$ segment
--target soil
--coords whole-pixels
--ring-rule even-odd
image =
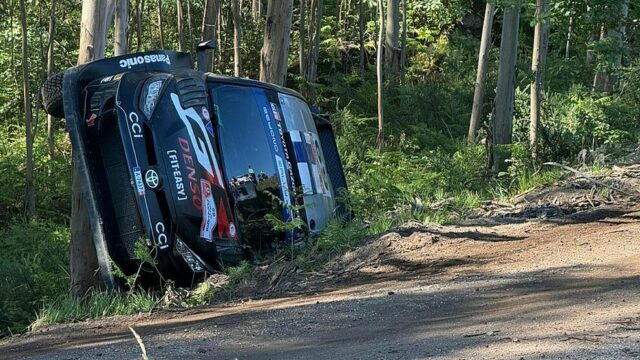
[[[572,186],[580,179],[572,178],[564,182],[528,195],[526,201],[504,206],[489,204],[474,216],[455,226],[432,226],[412,222],[369,241],[360,247],[333,260],[322,272],[307,273],[284,261],[270,266],[262,274],[261,283],[248,293],[251,298],[194,309],[113,318],[50,327],[6,340],[0,346],[0,359],[136,359],[141,357],[141,350],[129,327],[139,334],[150,359],[458,359],[623,359],[640,358],[640,209],[636,202],[631,183],[624,192],[592,190],[592,180],[582,187]],[[568,211],[552,212],[552,205]],[[584,196],[588,205],[577,204]]]

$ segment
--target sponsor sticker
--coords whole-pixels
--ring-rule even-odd
[[[118,65],[122,68],[126,68],[130,69],[134,66],[146,64],[157,63],[166,63],[167,65],[171,65],[171,61],[169,56],[165,54],[155,54],[153,55],[136,56],[129,58],[120,60]]]
[[[133,170],[134,178],[135,185],[139,196],[144,196],[145,194],[145,188],[142,175],[141,168],[139,167],[135,167],[131,170]]]
[[[211,185],[207,180],[201,179],[200,183],[201,187],[201,191],[203,203],[202,207],[203,217],[201,225],[200,233],[200,237],[210,241],[212,240],[212,235],[213,231],[217,224],[217,212],[214,200],[211,189]]]
[[[201,112],[204,119],[206,120],[210,120],[210,114],[208,110],[206,109],[208,108],[203,107]]]
[[[210,121],[205,124],[206,131],[207,130],[211,136],[214,136],[213,127],[212,123]]]
[[[229,226],[229,232],[230,236],[235,238],[236,236],[236,227],[234,223],[232,221]]]

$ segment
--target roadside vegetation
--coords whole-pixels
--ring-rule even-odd
[[[490,148],[486,141],[491,128],[493,90],[483,104],[483,122],[476,142],[470,145],[466,141],[473,96],[479,41],[478,28],[464,27],[463,17],[477,14],[480,7],[474,2],[409,1],[408,59],[404,79],[389,77],[384,90],[385,125],[384,152],[375,145],[378,133],[376,73],[372,60],[366,63],[363,78],[358,67],[358,51],[349,51],[339,39],[358,38],[358,8],[347,10],[346,26],[334,16],[326,15],[319,50],[318,80],[312,83],[292,70],[287,83],[302,92],[332,118],[350,192],[344,199],[356,218],[351,223],[336,219],[319,236],[305,240],[304,246],[280,249],[278,253],[307,271],[312,271],[334,256],[357,246],[364,240],[410,220],[431,223],[454,223],[487,200],[505,201],[522,192],[558,181],[564,174],[562,170],[541,165],[546,161],[562,162],[603,171],[611,159],[639,145],[640,128],[640,70],[638,22],[640,10],[636,4],[631,7],[622,63],[612,65],[608,60],[614,49],[589,39],[591,26],[614,22],[616,18],[579,18],[583,23],[574,29],[569,57],[565,55],[566,30],[569,20],[568,4],[562,2],[550,12],[553,22],[545,76],[546,80],[542,105],[538,155],[534,158],[529,144],[530,84],[530,53],[535,20],[530,3],[523,12],[513,119],[513,144],[507,146],[510,154],[506,171],[493,171],[489,168]],[[21,36],[18,24],[2,20],[0,35],[5,40],[0,47],[0,172],[0,336],[54,323],[149,311],[169,306],[192,306],[211,303],[253,277],[253,264],[247,263],[228,269],[224,280],[206,281],[192,289],[177,289],[168,283],[163,291],[149,292],[136,289],[122,293],[95,293],[79,303],[69,295],[69,249],[71,202],[71,149],[60,122],[54,123],[55,154],[49,160],[45,116],[39,109],[35,109],[34,182],[38,210],[29,220],[25,215],[25,127],[19,101],[23,97],[17,80],[21,57],[11,49]],[[74,62],[79,14],[78,6],[65,3],[66,12],[60,23],[59,53],[54,60],[60,69]],[[257,77],[259,47],[263,26],[247,24],[243,49],[245,76]],[[367,59],[375,56],[377,25],[374,6],[366,1],[364,32]],[[595,72],[609,70],[617,79],[616,91],[606,94],[590,86]],[[499,36],[490,52],[487,84],[495,84],[498,76]],[[46,22],[34,4],[28,33],[37,40]],[[232,73],[232,52],[223,50],[216,70],[223,73]],[[176,18],[166,20],[168,48],[176,47]],[[41,51],[47,41],[33,42],[28,57],[42,67]],[[18,6],[0,4],[0,12],[13,19]],[[326,1],[326,13],[338,13],[341,1]],[[28,80],[36,90],[44,77],[44,69]],[[157,48],[156,40],[148,40],[142,48]],[[222,49],[230,49],[231,36],[223,40]],[[176,11],[174,2],[167,5],[167,11]],[[294,35],[292,50],[300,43]],[[588,50],[594,59],[587,63]],[[200,5],[193,7],[194,18]]]

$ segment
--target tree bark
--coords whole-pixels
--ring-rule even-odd
[[[397,76],[400,72],[400,47],[399,43],[400,21],[400,0],[388,0],[388,6],[386,14],[387,19],[386,23],[384,52],[385,58],[385,66],[390,73]]]
[[[402,0],[402,32],[401,51],[400,58],[401,84],[405,83],[406,68],[407,58],[407,33],[408,29],[407,18],[407,0]]]
[[[306,66],[307,62],[306,51],[306,42],[307,38],[306,27],[306,6],[307,0],[300,0],[300,13],[299,36],[299,61],[300,73],[302,76],[306,76],[307,72]]]
[[[179,51],[183,53],[186,49],[186,41],[184,31],[182,1],[180,0],[176,0],[177,12],[177,26]]]
[[[115,32],[115,36],[114,53],[117,56],[126,54],[128,50],[127,37],[127,32],[129,20],[129,0],[116,0]]]
[[[255,22],[259,21],[261,17],[262,9],[262,5],[261,0],[252,0],[252,20]]]
[[[165,44],[164,29],[163,31],[164,26],[164,22],[162,10],[162,0],[158,0],[157,2],[158,12],[158,25],[159,29],[160,45],[161,49],[165,49]]]
[[[240,0],[232,0],[231,4],[234,29],[234,76],[238,77],[242,76],[242,64],[241,43],[242,35],[243,37],[242,20],[241,7]]]
[[[73,174],[72,195],[71,236],[70,254],[71,264],[70,276],[71,282],[71,294],[77,298],[84,298],[92,288],[97,288],[101,285],[98,273],[99,267],[95,249],[91,236],[91,229],[86,202],[82,192],[81,176],[74,165]],[[78,64],[82,64],[104,57],[108,25],[111,21],[109,17],[109,5],[107,0],[84,0],[82,10]]]
[[[188,39],[187,44],[188,50],[191,55],[192,60],[194,56],[193,52],[194,48],[193,35],[192,16],[191,9],[191,1],[189,0],[186,2],[187,12],[187,25]]]
[[[383,0],[378,0],[379,20],[379,30],[377,56],[376,64],[377,68],[377,94],[378,116],[378,132],[376,140],[377,151],[382,152],[384,147],[384,115],[383,92],[383,45],[385,30],[385,21]]]
[[[319,57],[319,50],[321,39],[321,31],[323,19],[324,9],[324,4],[323,0],[315,0],[316,7],[311,10],[315,12],[314,13],[313,22],[314,20],[313,29],[312,40],[310,44],[309,54],[308,77],[309,82],[314,83],[317,81],[317,72]]]
[[[217,14],[219,6],[219,0],[206,0],[205,5],[203,18],[203,22],[201,34],[201,41],[213,40],[217,42],[216,33],[216,28]],[[214,53],[211,50],[207,55],[207,59],[211,72],[214,69],[213,62]]]
[[[364,31],[365,33],[364,12],[364,0],[359,0],[359,8],[358,13],[359,11],[358,23],[359,39],[360,73],[361,79],[364,80],[366,73],[366,65],[367,65],[366,61],[365,36]]]
[[[571,41],[573,29],[574,16],[570,14],[569,21],[566,43],[565,48],[565,59],[569,59],[570,55]]]
[[[51,1],[49,28],[48,32],[49,34],[47,50],[47,76],[49,77],[53,75],[54,67],[54,45],[56,22],[55,9],[56,1]],[[47,134],[48,156],[49,161],[53,160],[55,153],[55,134],[54,119],[52,115],[47,115]]]
[[[144,12],[144,0],[138,0],[137,7],[137,52],[142,51],[143,26]]]
[[[501,171],[506,169],[506,160],[510,154],[500,146],[512,143],[513,116],[515,91],[515,81],[518,43],[519,23],[520,16],[521,0],[516,0],[515,5],[507,5],[504,10],[498,79],[495,103],[495,115],[493,123],[493,150],[492,163],[494,171]]]
[[[269,0],[268,2],[263,46],[261,52],[260,75],[260,80],[284,86],[286,82],[289,49],[290,45],[290,35],[292,16],[293,0]]]
[[[25,118],[26,138],[26,158],[25,215],[27,220],[31,220],[35,213],[35,197],[33,177],[33,143],[34,139],[33,132],[33,123],[31,97],[29,86],[28,36],[27,23],[27,19],[25,0],[20,0],[20,15],[22,35],[22,64],[23,86],[23,101]]]
[[[616,45],[616,52],[613,57],[613,61],[610,62],[608,71],[598,71],[594,77],[593,89],[598,92],[613,93],[617,84],[618,80],[616,75],[612,73],[611,68],[615,69],[620,67],[622,63],[622,55],[624,44],[624,40],[626,33],[626,23],[628,15],[629,5],[629,0],[621,0],[620,7],[621,11],[619,21],[619,27],[608,29],[605,34],[604,25],[601,31],[601,40],[605,37],[610,37]]]
[[[532,71],[534,75],[534,79],[531,84],[530,103],[530,126],[529,141],[532,154],[534,159],[538,159],[538,131],[540,124],[540,112],[543,88],[544,88],[544,69],[548,45],[549,29],[548,4],[548,0],[536,0],[536,12],[535,14],[536,22],[534,34],[534,39],[532,61]]]
[[[486,76],[488,68],[488,57],[492,42],[491,38],[495,9],[495,4],[487,2],[484,15],[482,35],[478,59],[478,66],[475,84],[473,103],[467,140],[467,144],[474,144],[478,129],[481,122],[482,112],[482,108],[484,103],[486,88]]]

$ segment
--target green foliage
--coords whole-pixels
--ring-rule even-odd
[[[69,280],[67,271],[68,267],[68,247],[69,231],[67,226],[43,221],[35,221],[28,223],[15,223],[0,231],[0,335],[10,332],[23,331],[33,318],[36,312],[44,303],[48,303],[67,291]]]
[[[158,299],[152,293],[142,292],[134,292],[125,294],[116,292],[95,292],[84,301],[79,301],[68,295],[61,296],[54,300],[45,302],[35,321],[31,324],[30,328],[34,330],[46,325],[59,323],[101,318],[106,316],[121,315],[127,315],[141,313],[149,313],[157,307],[158,303]]]

